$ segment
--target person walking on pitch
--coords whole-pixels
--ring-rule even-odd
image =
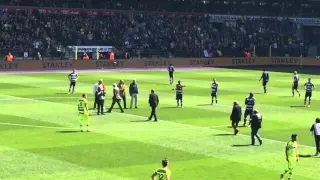
[[[316,118],[316,121],[315,122],[310,129],[311,132],[313,133],[315,141],[316,152],[315,156],[318,156],[320,153],[320,118]]]
[[[300,93],[298,89],[299,79],[299,74],[298,76],[297,71],[294,71],[293,81],[292,88],[292,94],[294,98],[295,92],[295,90],[298,94],[300,98]]]
[[[173,65],[171,63],[170,66],[168,68],[169,75],[169,79],[170,85],[172,85],[174,81],[174,73],[175,69]]]
[[[74,92],[76,84],[77,81],[79,76],[78,75],[75,68],[74,70],[73,68],[73,72],[68,75],[68,78],[70,82],[68,94],[72,94],[70,93],[74,94]]]
[[[250,119],[251,120],[253,112],[253,111],[255,104],[255,99],[253,93],[249,93],[249,95],[250,96],[246,97],[245,102],[246,107],[244,115],[244,122],[243,126],[246,126],[247,119],[248,115]]]
[[[251,132],[251,145],[255,145],[255,137],[257,138],[261,146],[262,144],[262,140],[259,134],[258,133],[259,129],[263,126],[261,126],[262,122],[262,115],[255,109],[254,111],[253,109],[253,114],[250,122]]]
[[[231,125],[234,130],[234,135],[237,135],[239,131],[237,128],[238,128],[238,125],[241,120],[242,115],[242,111],[241,107],[236,100],[233,104],[233,107],[231,115],[230,114]]]
[[[113,86],[113,93],[112,102],[111,106],[107,112],[110,113],[111,113],[113,109],[115,104],[117,103],[121,111],[121,113],[124,113],[124,111],[121,105],[121,99],[120,92],[119,88],[118,88],[116,83],[114,83]]]
[[[306,107],[306,102],[308,97],[309,98],[309,102],[308,107],[310,107],[311,103],[312,92],[315,88],[315,85],[311,82],[311,78],[308,78],[308,82],[306,82],[304,86],[306,91],[305,92],[304,104]]]
[[[267,84],[269,81],[269,73],[270,72],[266,71],[266,69],[263,69],[263,72],[259,81],[263,80],[262,83],[262,85],[264,89],[264,93],[267,93]]]
[[[124,108],[125,109],[127,109],[126,100],[126,86],[124,82],[124,80],[120,80],[119,85],[118,83],[119,92],[123,102]]]
[[[78,110],[80,118],[80,128],[82,133],[84,131],[83,126],[86,126],[86,131],[89,132],[90,121],[89,118],[89,114],[88,110],[89,112],[88,106],[87,95],[85,94],[83,94],[81,99],[78,102]]]
[[[159,103],[159,98],[157,94],[155,94],[155,92],[152,88],[151,93],[149,96],[149,104],[151,108],[151,113],[148,119],[149,122],[152,118],[153,117],[154,117],[154,121],[157,121],[156,108],[158,107]]]
[[[171,172],[169,168],[168,169],[169,163],[168,159],[164,158],[166,159],[162,160],[162,168],[158,168],[152,175],[151,178],[152,180],[156,180],[156,177],[158,177],[158,180],[170,180],[171,174]]]
[[[288,168],[280,175],[280,180],[283,180],[285,174],[289,173],[289,175],[288,180],[291,180],[293,172],[294,166],[295,168],[296,163],[299,159],[298,151],[297,134],[292,134],[291,137],[291,139],[287,144],[285,148],[286,159],[288,164]]]

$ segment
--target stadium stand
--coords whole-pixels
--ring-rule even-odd
[[[282,56],[286,55],[295,56],[306,56],[309,48],[309,41],[302,41],[298,35],[298,24],[287,18],[272,17],[268,18],[239,18],[234,21],[230,20],[216,21],[211,18],[204,12],[231,14],[257,14],[262,13],[272,15],[290,14],[290,8],[286,8],[290,3],[278,3],[271,1],[267,3],[244,3],[244,1],[224,1],[229,3],[221,3],[215,0],[214,5],[200,1],[192,1],[194,4],[188,4],[189,1],[170,1],[170,3],[161,1],[130,0],[107,1],[107,3],[95,0],[87,1],[72,0],[68,1],[56,0],[46,0],[42,1],[34,0],[0,0],[1,4],[13,6],[30,6],[74,8],[94,8],[119,9],[115,10],[102,11],[95,15],[84,13],[69,14],[62,11],[58,11],[54,13],[45,13],[36,9],[25,11],[3,11],[1,17],[1,31],[0,44],[4,48],[0,50],[2,55],[10,51],[17,55],[22,56],[26,51],[33,55],[39,52],[45,56],[55,56],[59,57],[67,51],[66,47],[72,45],[113,45],[119,50],[118,55],[123,56],[124,52],[129,52],[132,56],[166,56],[190,56],[194,57],[205,56],[204,49],[208,56],[244,56],[245,48],[259,56]],[[292,6],[299,6],[301,10],[299,16],[308,8],[309,15],[314,13],[309,6],[304,6],[293,3]],[[187,12],[189,13],[166,13],[171,11]]]

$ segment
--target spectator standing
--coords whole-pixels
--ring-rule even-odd
[[[316,120],[314,124],[312,126],[310,130],[312,132],[313,132],[315,140],[316,148],[316,152],[315,156],[318,156],[320,153],[320,118],[316,118]]]
[[[137,80],[132,80],[134,81],[130,84],[129,91],[131,98],[130,108],[134,107],[133,106],[133,104],[134,102],[135,108],[138,108],[138,93],[139,95],[138,85],[136,81]]]

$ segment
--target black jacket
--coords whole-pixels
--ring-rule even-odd
[[[240,105],[234,105],[232,111],[232,112],[230,116],[230,120],[233,121],[241,121],[242,113],[242,109]]]
[[[134,94],[138,94],[139,93],[138,88],[138,84],[136,83],[131,83],[129,89],[129,91],[130,95]]]
[[[262,123],[262,115],[259,113],[252,115],[251,126],[251,128],[256,128],[258,129],[262,127],[261,125]]]
[[[149,103],[151,107],[157,107],[159,103],[159,99],[157,94],[153,93],[152,92],[149,96]]]
[[[96,91],[95,96],[96,100],[104,100],[105,98],[105,92],[101,91]]]

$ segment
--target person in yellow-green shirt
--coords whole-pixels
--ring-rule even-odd
[[[168,159],[163,159],[162,162],[162,166],[163,166],[162,168],[158,168],[152,175],[152,177],[151,175],[152,180],[157,180],[156,177],[158,177],[158,180],[170,180],[171,174],[171,172],[168,167],[169,163]]]
[[[283,174],[280,175],[280,179],[283,180],[284,175],[287,173],[289,173],[289,175],[288,180],[291,180],[293,171],[294,166],[295,168],[296,162],[297,162],[299,158],[298,151],[297,134],[292,134],[291,137],[291,141],[288,142],[285,149],[286,157],[286,159],[288,163],[288,169],[285,170]]]
[[[81,99],[79,100],[78,104],[78,108],[80,119],[80,128],[82,133],[84,131],[83,127],[85,123],[86,126],[86,131],[89,132],[90,121],[89,119],[88,104],[87,95],[85,94],[83,94]]]

